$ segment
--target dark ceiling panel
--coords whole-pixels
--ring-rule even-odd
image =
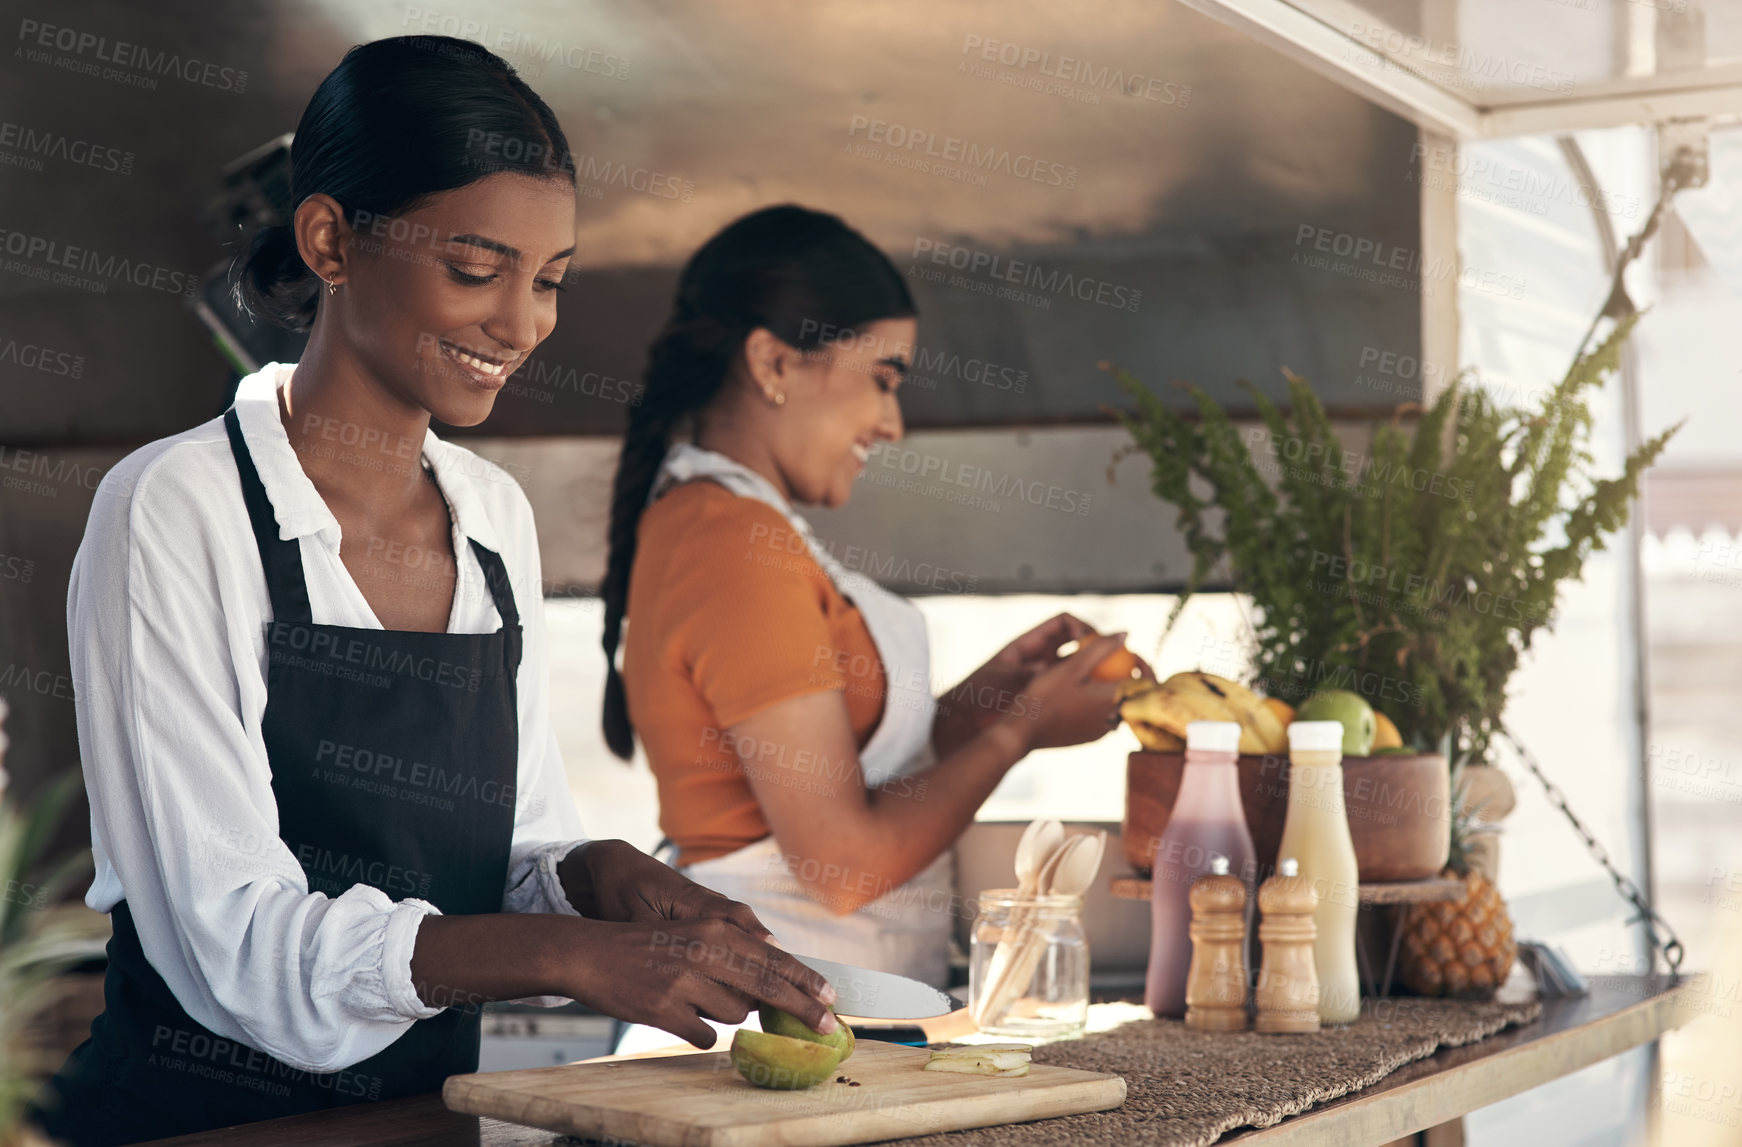
[[[161,270],[158,285],[54,283],[46,257],[8,255],[0,269],[0,339],[25,340],[83,361],[76,380],[0,358],[0,440],[40,445],[146,441],[208,418],[226,402],[231,372],[168,279],[203,272],[222,254],[198,220],[225,163],[292,127],[314,86],[351,43],[411,31],[464,31],[499,49],[555,107],[581,157],[580,252],[557,330],[477,434],[607,434],[617,432],[681,260],[720,225],[757,206],[791,200],[835,211],[873,237],[909,276],[922,311],[918,376],[903,401],[911,426],[946,427],[1101,421],[1118,393],[1094,364],[1115,359],[1157,384],[1188,377],[1237,402],[1237,377],[1274,385],[1281,365],[1314,377],[1329,404],[1346,409],[1385,407],[1406,397],[1356,385],[1363,348],[1413,355],[1419,346],[1418,231],[1410,126],[1172,0],[880,3],[776,0],[408,5],[395,1],[209,3],[78,0],[53,6],[12,5],[11,22],[55,28],[41,57],[13,58],[0,77],[5,122],[130,154],[126,173],[47,157],[39,169],[0,166],[0,229]],[[1325,236],[1340,249],[1362,244],[1408,266],[1393,284],[1348,259],[1305,260]],[[116,44],[141,45],[149,54],[115,66]],[[137,61],[179,59],[190,80]]]

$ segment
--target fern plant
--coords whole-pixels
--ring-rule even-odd
[[[1372,430],[1366,452],[1346,451],[1309,383],[1287,371],[1288,410],[1248,385],[1263,427],[1242,432],[1202,388],[1188,386],[1198,418],[1174,411],[1124,369],[1108,368],[1136,405],[1119,417],[1153,465],[1152,491],[1177,510],[1177,525],[1194,559],[1184,592],[1169,619],[1170,627],[1191,594],[1224,564],[1233,588],[1252,599],[1257,688],[1295,703],[1321,688],[1347,688],[1360,693],[1396,723],[1410,747],[1484,761],[1504,707],[1507,682],[1538,629],[1552,624],[1559,587],[1624,524],[1642,472],[1659,456],[1679,424],[1634,450],[1617,476],[1598,476],[1589,446],[1592,418],[1585,396],[1613,374],[1637,313],[1619,320],[1603,343],[1580,356],[1540,405],[1511,407],[1459,379],[1425,409],[1409,403]]]
[[[51,837],[83,781],[75,771],[46,786],[27,812],[5,797],[5,769],[0,763],[0,1145],[42,1142],[22,1125],[23,1108],[57,1064],[47,1061],[34,1026],[39,1015],[57,999],[54,978],[70,966],[102,954],[107,931],[106,920],[77,903],[61,904],[73,884],[88,872],[89,851],[49,863],[43,862]],[[5,735],[0,731],[0,762],[4,759]],[[0,700],[0,722],[5,718],[5,704]]]

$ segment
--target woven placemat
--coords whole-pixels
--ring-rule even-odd
[[[956,1147],[1081,1144],[1145,1144],[1160,1147],[1205,1147],[1235,1128],[1268,1126],[1320,1103],[1365,1088],[1405,1064],[1433,1054],[1438,1048],[1470,1044],[1512,1025],[1528,1023],[1541,1013],[1540,1001],[1470,1002],[1410,998],[1382,1001],[1353,1024],[1308,1035],[1270,1036],[1253,1033],[1199,1033],[1176,1020],[1141,1019],[1099,1034],[1036,1047],[1033,1061],[1125,1076],[1128,1097],[1117,1110],[1026,1123],[928,1135],[900,1141],[905,1144]]]

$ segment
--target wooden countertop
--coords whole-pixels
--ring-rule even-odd
[[[1217,1142],[1262,1147],[1313,1143],[1382,1144],[1496,1102],[1651,1041],[1696,1017],[1710,997],[1706,981],[1697,977],[1672,984],[1663,977],[1610,976],[1592,979],[1590,994],[1584,998],[1546,1001],[1540,1019],[1462,1048],[1443,1049],[1427,1059],[1406,1065],[1372,1086],[1266,1128],[1227,1135]],[[155,1142],[160,1147],[304,1147],[344,1144],[365,1147],[553,1147],[564,1142],[563,1136],[494,1120],[452,1113],[435,1094],[403,1100],[371,1103]],[[925,1024],[933,1040],[948,1040],[968,1029],[964,1011]]]
[[[1229,1134],[1216,1142],[1252,1147],[1337,1143],[1381,1145],[1437,1125],[1567,1075],[1641,1045],[1691,1021],[1713,1003],[1707,980],[1686,978],[1673,988],[1661,977],[1612,976],[1593,978],[1588,997],[1545,1001],[1540,1019],[1459,1048],[1444,1048],[1429,1058],[1407,1064],[1369,1087],[1328,1102],[1270,1127]]]

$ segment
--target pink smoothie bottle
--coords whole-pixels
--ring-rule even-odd
[[[1189,892],[1194,879],[1211,871],[1215,856],[1228,857],[1229,871],[1247,884],[1247,931],[1250,935],[1257,872],[1255,851],[1245,819],[1239,789],[1237,759],[1241,727],[1233,722],[1189,722],[1184,771],[1168,822],[1155,850],[1152,883],[1152,936],[1144,1001],[1156,1016],[1183,1017],[1186,1009],[1186,988],[1192,952]]]

